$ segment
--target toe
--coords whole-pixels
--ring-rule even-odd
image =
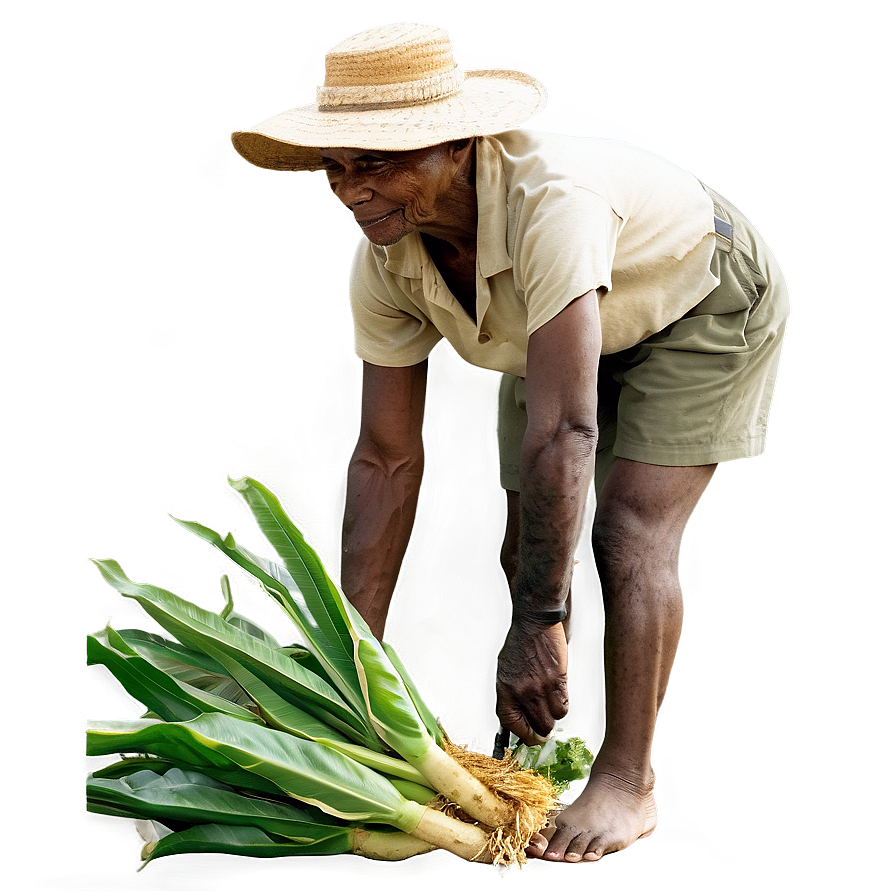
[[[570,843],[574,836],[575,832],[559,826],[551,837],[547,847],[543,854],[543,858],[555,861],[566,861],[567,851]],[[578,859],[571,859],[572,862]]]
[[[548,839],[540,833],[536,833],[530,840],[525,852],[529,857],[536,858],[542,857],[549,843]]]
[[[593,838],[588,845],[583,854],[583,861],[590,862],[599,860],[607,851],[603,843],[600,838]]]
[[[588,850],[593,841],[593,836],[591,832],[583,832],[573,837],[570,841],[566,848],[565,855],[566,862],[579,862],[583,860],[588,853]]]

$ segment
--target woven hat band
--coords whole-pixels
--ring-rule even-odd
[[[325,87],[338,87],[386,85],[412,81],[451,71],[456,67],[448,34],[444,29],[420,25],[394,25],[375,28],[354,36],[334,47],[327,53],[325,61]]]
[[[325,86],[317,88],[318,111],[355,111],[363,109],[384,109],[421,104],[445,98],[460,90],[464,82],[464,73],[456,68],[451,71],[416,80],[393,84],[346,86],[337,87]]]

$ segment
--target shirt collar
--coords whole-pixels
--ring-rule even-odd
[[[478,214],[477,237],[477,257],[480,275],[486,279],[512,267],[512,260],[507,251],[507,187],[500,153],[492,138],[477,138],[476,185]],[[419,233],[412,233],[394,245],[385,247],[385,269],[391,273],[405,278],[419,280],[423,278],[423,268],[431,262]]]
[[[423,276],[422,272],[426,264],[431,263],[428,253],[423,244],[419,233],[413,232],[394,245],[384,247],[385,257],[384,268],[391,273],[405,278],[420,280]]]
[[[477,254],[480,274],[486,279],[502,271],[512,268],[512,261],[507,250],[507,189],[502,158],[496,142],[490,136],[477,139],[477,161],[476,180],[478,215]]]

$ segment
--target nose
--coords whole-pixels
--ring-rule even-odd
[[[331,180],[331,189],[346,207],[352,208],[372,198],[373,192],[364,173],[354,173],[350,171],[342,171],[338,177]]]

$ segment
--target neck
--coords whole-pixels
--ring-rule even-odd
[[[442,195],[438,211],[432,222],[421,227],[420,231],[428,247],[435,241],[441,244],[438,249],[443,253],[452,251],[458,255],[475,254],[478,222],[478,208],[476,192],[475,162],[476,142],[474,139],[469,145],[466,157],[453,178],[449,190]]]

